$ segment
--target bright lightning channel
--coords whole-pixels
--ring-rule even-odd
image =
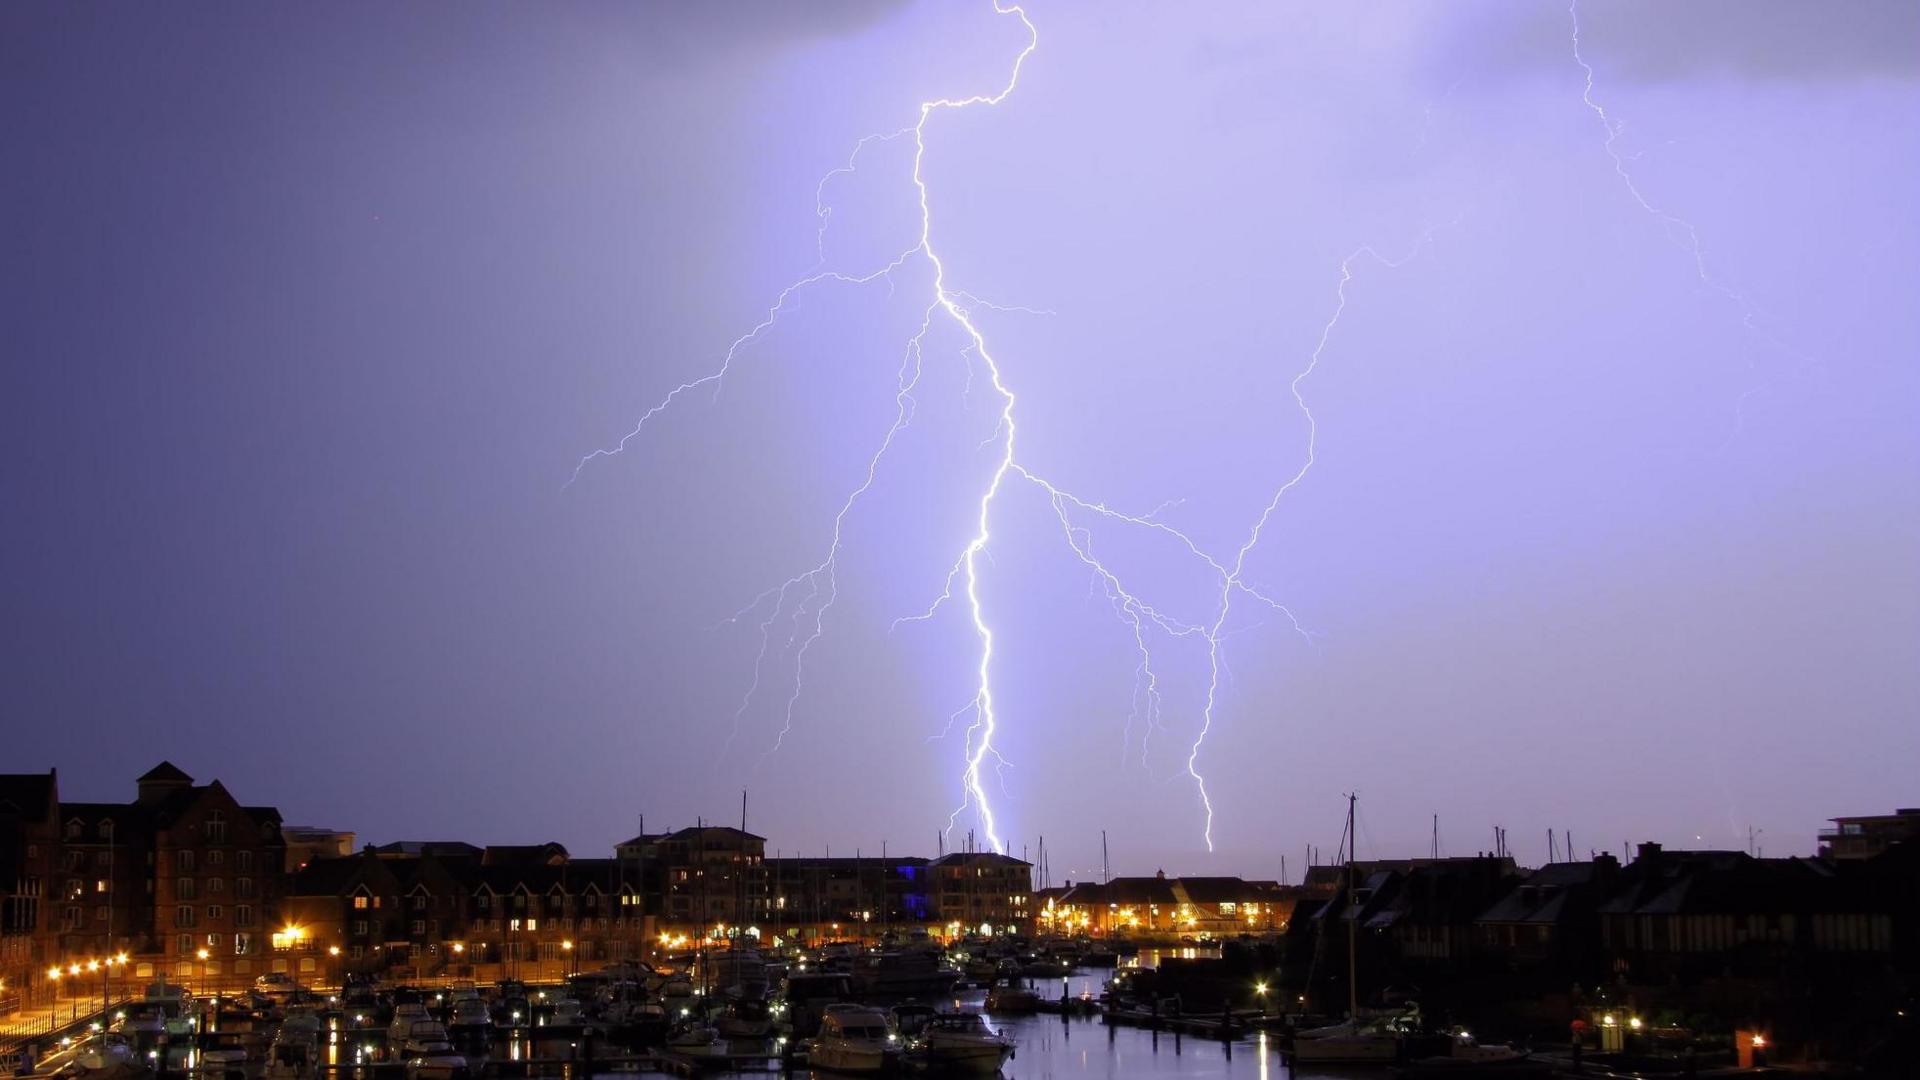
[[[1225,670],[1220,648],[1235,596],[1245,597],[1283,616],[1309,642],[1313,639],[1288,607],[1244,580],[1245,565],[1282,497],[1305,478],[1313,463],[1316,430],[1300,386],[1315,369],[1346,306],[1354,261],[1367,256],[1389,267],[1401,265],[1364,247],[1342,262],[1336,312],[1324,326],[1307,364],[1290,385],[1296,405],[1309,421],[1308,460],[1275,493],[1230,564],[1208,553],[1186,533],[1157,519],[1169,502],[1145,514],[1128,514],[1058,487],[1016,459],[1016,398],[973,315],[975,309],[1050,314],[1036,309],[992,303],[948,285],[946,265],[934,245],[932,202],[924,169],[929,121],[940,111],[999,105],[1017,89],[1022,68],[1038,47],[1038,32],[1021,6],[994,3],[996,14],[1017,18],[1028,37],[998,92],[922,101],[913,126],[865,136],[855,143],[845,163],[824,175],[816,187],[817,261],[813,270],[782,289],[761,320],[729,345],[715,370],[670,389],[616,444],[582,456],[567,483],[569,488],[594,461],[624,453],[655,418],[694,391],[710,388],[717,394],[739,357],[771,331],[798,296],[817,287],[888,281],[912,260],[924,260],[932,272],[931,289],[917,329],[906,343],[895,373],[893,415],[856,486],[842,499],[832,521],[826,552],[818,563],[759,594],[729,622],[756,616],[759,644],[751,681],[733,716],[733,734],[760,691],[781,618],[788,618],[781,652],[792,654],[792,676],[785,696],[781,727],[768,754],[778,749],[792,729],[809,651],[824,633],[827,615],[838,597],[838,572],[847,520],[872,488],[888,453],[913,420],[929,333],[942,315],[966,337],[959,357],[967,363],[969,392],[976,359],[1001,402],[995,428],[981,446],[999,445],[995,465],[978,499],[974,527],[945,575],[943,590],[923,612],[895,620],[893,625],[928,620],[960,590],[978,646],[973,699],[947,718],[948,729],[969,712],[961,777],[962,801],[948,817],[948,830],[971,807],[993,851],[1007,850],[983,777],[987,764],[1006,765],[995,741],[1001,723],[993,680],[996,639],[981,595],[982,561],[993,537],[993,510],[1010,477],[1034,485],[1048,500],[1070,551],[1088,570],[1131,635],[1144,694],[1143,764],[1147,738],[1160,727],[1163,706],[1151,638],[1156,634],[1205,642],[1210,678],[1200,733],[1186,756],[1184,773],[1194,781],[1205,815],[1204,837],[1211,851],[1214,810],[1198,763],[1203,744],[1214,723],[1220,673]],[[916,241],[884,265],[860,274],[824,269],[826,233],[833,213],[825,192],[832,179],[855,172],[863,149],[910,135],[914,143],[911,177],[920,214]],[[1075,520],[1079,515],[1160,535],[1213,572],[1220,584],[1219,609],[1211,623],[1181,619],[1148,601],[1097,556],[1090,527]]]
[[[1204,837],[1211,852],[1214,809],[1197,761],[1214,723],[1222,668],[1221,639],[1231,613],[1234,594],[1241,585],[1248,558],[1257,547],[1270,520],[1286,495],[1304,481],[1316,462],[1318,447],[1318,422],[1302,391],[1302,385],[1317,371],[1334,332],[1348,308],[1348,285],[1353,281],[1355,264],[1364,258],[1392,270],[1405,265],[1431,242],[1434,229],[1428,229],[1413,250],[1397,258],[1386,258],[1370,246],[1362,246],[1341,261],[1336,289],[1336,302],[1306,362],[1289,384],[1289,391],[1307,426],[1306,456],[1299,468],[1275,490],[1236,553],[1231,567],[1224,572],[1217,618],[1204,635],[1208,648],[1209,675],[1201,726],[1187,757],[1186,768],[1199,793],[1205,815]]]

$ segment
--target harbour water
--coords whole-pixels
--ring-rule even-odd
[[[1280,1056],[1278,1042],[1259,1032],[1229,1041],[1103,1022],[1098,1016],[1070,1011],[1007,1016],[987,1012],[985,989],[970,989],[933,1004],[943,1009],[981,1013],[991,1028],[1011,1036],[1017,1049],[1000,1074],[1007,1080],[1042,1080],[1053,1077],[1150,1078],[1298,1077],[1302,1080],[1353,1075],[1319,1070],[1294,1074]],[[664,1072],[623,1070],[607,1059],[622,1052],[611,1045],[583,1046],[578,1035],[551,1033],[537,1027],[467,1050],[476,1075],[516,1071],[514,1063],[532,1063],[535,1074],[570,1080],[586,1080],[589,1074],[602,1077],[668,1076]],[[327,1075],[347,1077],[381,1075],[383,1071],[355,1067],[378,1059],[378,1028],[354,1029],[351,1016],[330,1023],[320,1054]],[[1033,989],[1047,1000],[1098,998],[1114,969],[1080,968],[1061,978],[1034,980]],[[1139,957],[1124,960],[1121,968],[1157,965],[1163,954],[1144,949]],[[825,1080],[839,1074],[800,1068],[784,1075]],[[1167,951],[1166,956],[1192,957],[1214,955],[1210,950],[1187,948]],[[776,1062],[763,1071],[703,1075],[782,1075]]]

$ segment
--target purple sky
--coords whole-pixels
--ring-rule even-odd
[[[1628,180],[1617,173],[1560,4],[1032,4],[1040,44],[1005,102],[931,117],[923,173],[948,287],[1017,310],[971,309],[1015,404],[1019,464],[1066,490],[1179,533],[1076,515],[1090,549],[1170,626],[1212,626],[1221,580],[1184,543],[1230,563],[1264,505],[1306,462],[1309,428],[1288,387],[1325,343],[1300,392],[1317,422],[1315,464],[1280,501],[1243,575],[1306,629],[1241,594],[1221,629],[1214,725],[1195,760],[1216,809],[1212,856],[1187,758],[1204,717],[1207,636],[1147,631],[1161,703],[1156,724],[1139,714],[1138,647],[1102,583],[1076,558],[1042,489],[1015,475],[995,499],[979,576],[1005,767],[983,780],[1012,849],[1047,835],[1057,876],[1089,873],[1109,829],[1116,871],[1273,874],[1309,842],[1333,853],[1346,790],[1361,793],[1361,855],[1424,854],[1436,812],[1447,852],[1486,848],[1495,822],[1535,861],[1552,826],[1585,851],[1641,840],[1806,853],[1823,817],[1913,805],[1920,746],[1920,258],[1920,9],[1906,3],[1632,2],[1583,5],[1581,48]],[[896,372],[932,289],[924,256],[881,281],[807,289],[735,359],[722,391],[688,394],[563,489],[580,455],[614,444],[675,385],[708,375],[786,286],[817,267],[866,275],[915,244],[912,139],[877,142],[821,188],[861,136],[913,125],[919,101],[999,91],[1026,36],[989,5],[764,2],[718,8],[12,4],[0,9],[0,209],[9,257],[0,262],[0,711],[8,771],[60,766],[69,795],[113,798],[162,755],[302,820],[395,837],[564,842],[589,854],[635,829],[734,816],[743,785],[776,848],[925,851],[958,804],[979,645],[964,602],[894,629],[939,596],[1002,451],[990,374],[951,318],[928,331],[913,416],[842,523],[834,595],[777,752],[813,611],[754,598],[818,564],[893,415]]]

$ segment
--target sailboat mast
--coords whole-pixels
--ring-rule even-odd
[[[1348,898],[1350,913],[1348,942],[1349,962],[1349,1017],[1357,1020],[1357,941],[1360,912],[1357,905],[1355,874],[1356,835],[1355,830],[1355,809],[1357,796],[1350,793],[1347,829],[1347,856]]]

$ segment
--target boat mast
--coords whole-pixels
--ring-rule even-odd
[[[1348,942],[1349,948],[1349,1018],[1357,1020],[1357,940],[1360,914],[1355,887],[1355,855],[1356,849],[1355,816],[1356,795],[1350,792],[1347,828],[1347,886],[1350,915]]]

